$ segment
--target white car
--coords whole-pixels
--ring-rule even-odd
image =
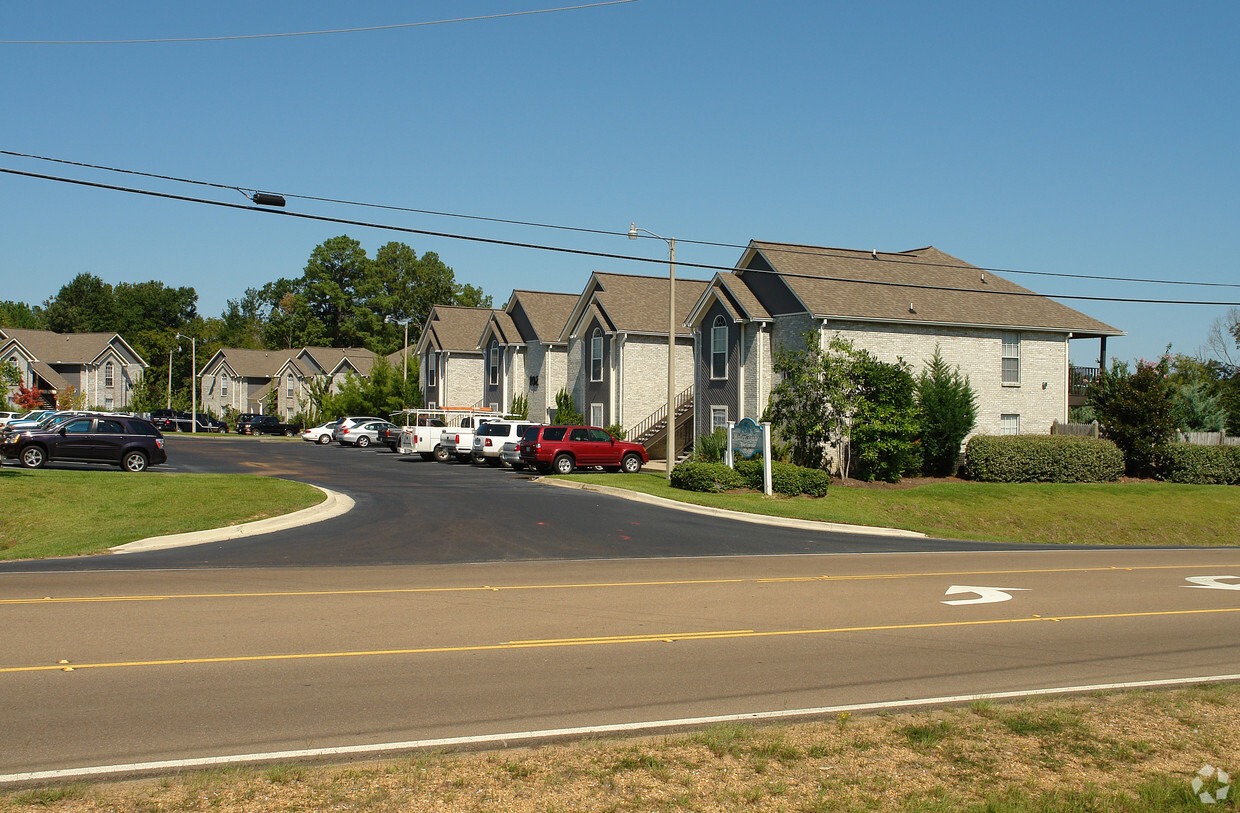
[[[333,432],[337,425],[337,421],[331,421],[312,428],[308,428],[303,431],[301,435],[302,439],[306,441],[324,445],[330,444],[333,439]]]
[[[363,448],[379,442],[379,434],[381,430],[395,426],[389,422],[381,419],[375,419],[365,423],[356,424],[341,430],[341,434],[338,442],[342,445],[351,445]]]
[[[339,419],[336,424],[333,430],[333,439],[338,442],[342,442],[349,429],[356,425],[377,421],[383,421],[384,419],[374,416],[352,416]]]
[[[472,458],[475,463],[486,463],[492,466],[499,466],[504,462],[501,456],[502,449],[505,443],[519,441],[526,430],[537,424],[529,421],[495,420],[483,424],[478,427],[472,440]]]

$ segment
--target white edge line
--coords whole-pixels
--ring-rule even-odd
[[[311,749],[307,749],[98,766],[0,775],[0,785],[29,782],[186,769],[201,769],[231,764],[298,760],[451,747],[490,745],[505,747],[515,743],[596,735],[639,732],[644,730],[691,728],[723,723],[823,716],[854,711],[875,711],[933,705],[951,705],[982,700],[1001,700],[1039,696],[1240,681],[1240,674],[1220,675],[1086,685],[841,705],[824,707],[566,728]]]

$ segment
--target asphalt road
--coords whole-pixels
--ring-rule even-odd
[[[1240,675],[1240,550],[1065,550],[811,533],[746,526],[533,483],[513,473],[400,459],[388,454],[294,443],[173,440],[173,459],[180,470],[250,470],[292,476],[349,493],[359,504],[351,514],[308,529],[193,549],[0,568],[0,693],[6,700],[0,735],[0,783],[110,770],[123,773],[236,759],[304,759],[402,750],[416,745],[518,743],[568,732],[677,729],[711,719],[832,714],[839,709],[1121,683],[1225,678]]]

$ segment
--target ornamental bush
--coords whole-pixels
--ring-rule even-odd
[[[966,477],[983,482],[1104,482],[1117,480],[1124,472],[1124,457],[1114,442],[1090,438],[1060,435],[978,436],[971,438],[966,448]]]
[[[735,471],[721,463],[707,463],[687,462],[677,465],[673,470],[671,481],[673,487],[698,492],[715,493],[735,488],[747,488],[760,491],[763,487],[763,465],[761,459],[737,462]],[[777,461],[772,463],[772,490],[776,493],[788,496],[805,495],[819,497],[826,495],[830,481],[829,473],[822,470],[805,468]]]
[[[1240,484],[1240,446],[1202,446],[1178,443],[1165,446],[1159,458],[1159,470],[1161,478],[1169,482],[1199,484],[1220,484],[1233,485]]]
[[[744,478],[725,464],[719,463],[701,463],[689,461],[674,466],[670,480],[672,487],[696,492],[713,493],[730,489],[747,487]]]

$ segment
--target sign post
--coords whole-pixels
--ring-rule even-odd
[[[763,458],[763,492],[769,496],[773,494],[771,470],[771,426],[769,422],[765,422],[760,425],[750,418],[744,418],[738,423],[728,422],[728,440],[725,460],[729,466],[733,468],[737,456],[743,459],[751,459],[760,454]]]

